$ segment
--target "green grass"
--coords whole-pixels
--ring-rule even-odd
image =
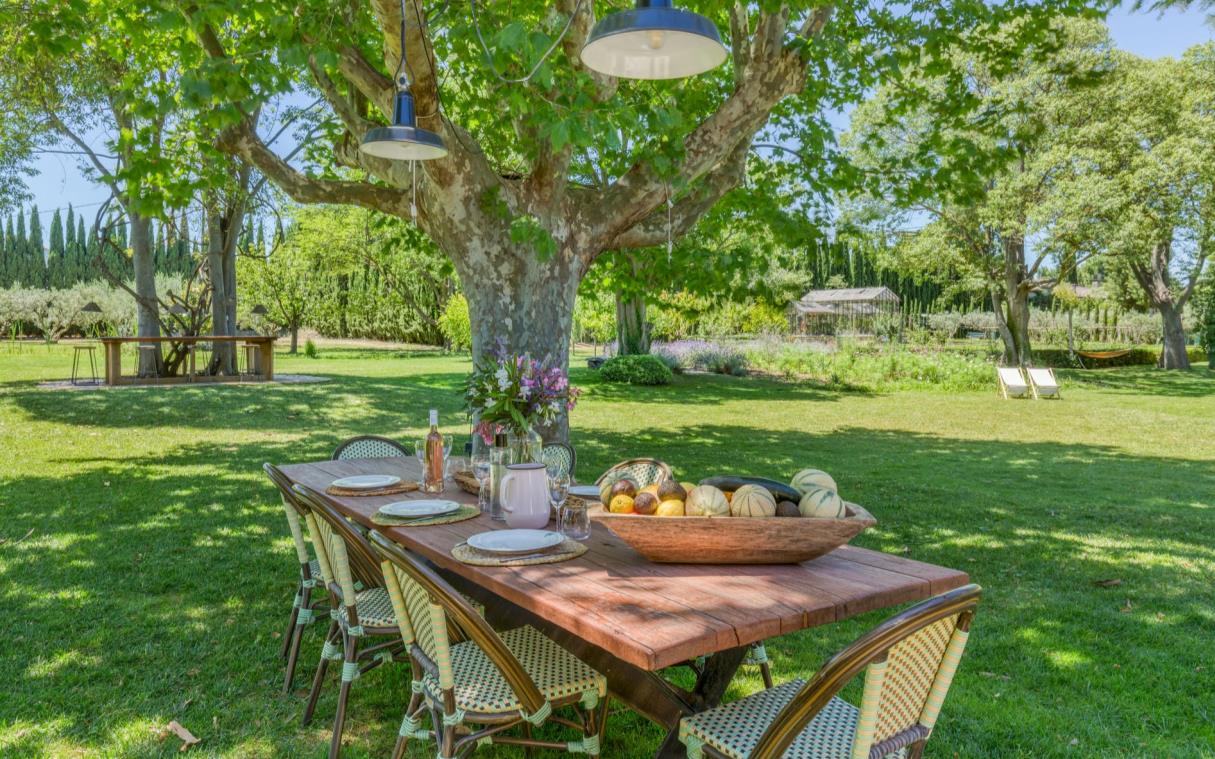
[[[934,757],[1194,757],[1215,755],[1215,379],[1205,368],[1183,376],[1133,368],[1064,375],[1063,402],[1003,402],[984,392],[848,393],[746,378],[687,375],[660,389],[600,384],[582,368],[573,377],[588,390],[571,421],[585,479],[622,457],[660,454],[685,480],[724,472],[722,462],[745,462],[745,473],[785,478],[804,465],[832,472],[846,497],[867,506],[880,521],[858,544],[966,570],[987,589],[968,652],[927,754]],[[436,355],[324,349],[319,359],[281,357],[280,371],[329,375],[334,381],[319,385],[194,387],[78,392],[36,390],[36,380],[66,376],[71,354],[64,348],[0,349],[0,634],[0,756],[174,756],[178,740],[157,741],[156,730],[175,718],[204,740],[194,751],[223,756],[324,756],[336,687],[325,692],[313,727],[300,728],[301,698],[279,696],[278,638],[293,587],[293,556],[278,500],[258,468],[263,463],[324,459],[344,436],[366,432],[405,437],[421,433],[428,407],[439,407],[446,433],[464,432],[457,391],[469,362]],[[356,684],[346,756],[387,756],[405,698],[403,675],[378,670]],[[873,615],[783,638],[768,645],[778,680],[811,675],[826,656],[885,615]],[[655,748],[659,733],[637,717],[614,714],[604,756],[642,757]],[[744,671],[730,691],[731,699],[758,688],[757,674]],[[319,650],[315,634],[304,649],[301,690]]]

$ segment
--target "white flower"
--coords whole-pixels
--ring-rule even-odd
[[[497,370],[494,375],[498,383],[499,389],[500,391],[504,391],[508,389],[510,385],[510,381],[506,369],[503,367]]]

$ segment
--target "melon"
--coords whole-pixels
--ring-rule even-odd
[[[678,481],[668,479],[660,483],[657,492],[658,497],[663,501],[670,500],[678,500],[682,501],[686,499],[687,492]]]
[[[686,516],[714,517],[730,516],[730,507],[725,495],[720,489],[710,485],[693,486],[689,491],[685,504]]]
[[[682,500],[674,499],[669,499],[661,502],[655,512],[655,516],[664,517],[681,517],[685,515],[685,505]]]
[[[744,485],[735,491],[734,495],[730,502],[731,515],[737,517],[774,517],[776,510],[776,503],[770,492],[764,488],[757,485]]]
[[[846,516],[844,504],[835,490],[824,487],[812,487],[806,491],[799,504],[799,509],[803,517],[838,519]]]
[[[696,485],[695,483],[687,482],[680,482],[679,484],[684,488],[685,492],[690,492]]]
[[[659,494],[659,483],[654,483],[641,488],[637,493],[651,493],[657,498]]]
[[[827,473],[818,469],[808,468],[800,471],[792,478],[790,485],[804,495],[812,488],[817,487],[826,488],[838,492],[838,488],[834,479]]]
[[[798,504],[787,500],[782,500],[777,505],[776,516],[781,517],[800,517],[801,513]]]

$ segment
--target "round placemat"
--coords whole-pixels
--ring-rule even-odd
[[[396,517],[377,512],[371,516],[371,520],[375,525],[391,527],[404,527],[437,525],[454,523],[476,518],[482,512],[475,506],[463,505],[456,511],[451,513],[421,518]]]
[[[418,490],[420,486],[418,482],[406,480],[392,486],[377,489],[367,490],[339,488],[331,485],[324,491],[330,495],[344,497],[361,497],[384,496],[408,493]]]
[[[588,550],[586,545],[566,537],[562,543],[542,555],[529,558],[518,558],[485,552],[463,543],[457,545],[451,551],[452,556],[463,563],[475,566],[501,567],[524,566],[557,563],[573,559],[583,555]]]

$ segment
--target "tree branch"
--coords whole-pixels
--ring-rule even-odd
[[[724,160],[740,142],[747,142],[763,127],[776,104],[788,95],[797,93],[804,87],[806,64],[797,53],[783,47],[787,10],[762,13],[750,38],[735,39],[735,89],[720,107],[685,138],[685,159],[673,177],[662,177],[649,161],[637,162],[595,201],[597,206],[612,210],[598,230],[603,241],[614,239],[645,218],[666,199],[667,186],[691,184]],[[736,5],[732,12],[732,29],[747,29],[746,6]]]

